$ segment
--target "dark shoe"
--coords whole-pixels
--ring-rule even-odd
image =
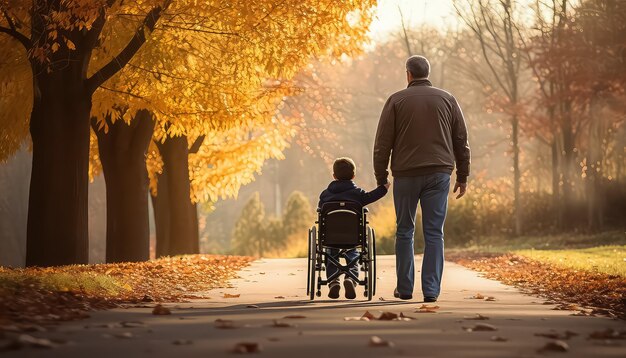
[[[424,298],[424,302],[436,302],[438,298],[439,297],[433,297],[425,296]]]
[[[329,290],[328,297],[332,299],[336,299],[339,298],[339,294],[341,286],[339,281],[337,280],[335,280],[329,283]]]
[[[403,300],[410,300],[412,299],[412,295],[403,295],[398,292],[397,288],[395,288],[394,291],[394,296],[395,298],[399,298]]]
[[[356,292],[355,287],[356,289],[356,284],[352,279],[348,278],[343,281],[345,292],[345,298],[350,299],[355,299],[356,297]]]

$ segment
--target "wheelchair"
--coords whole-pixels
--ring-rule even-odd
[[[307,293],[312,301],[315,296],[321,297],[321,285],[325,286],[330,282],[343,274],[351,278],[359,285],[365,287],[364,294],[369,302],[376,293],[376,265],[375,232],[368,224],[367,217],[368,209],[355,202],[347,201],[334,201],[323,204],[321,208],[317,209],[318,219],[308,232],[308,258]],[[325,280],[321,277],[327,263],[332,263],[337,267],[337,271]],[[349,270],[356,265],[360,265],[360,272],[364,272],[362,280]],[[351,261],[347,260],[346,252],[351,249],[355,249],[359,255]],[[339,255],[335,258],[326,249],[339,249]],[[343,257],[346,261],[346,265],[342,265],[339,261]]]

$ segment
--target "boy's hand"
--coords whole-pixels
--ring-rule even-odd
[[[388,181],[385,185],[384,183],[384,187],[388,190],[390,187],[391,183],[389,182]]]
[[[467,187],[467,183],[462,183],[456,182],[454,188],[453,192],[456,193],[458,189],[459,190],[459,194],[456,197],[456,199],[459,199],[465,195]]]

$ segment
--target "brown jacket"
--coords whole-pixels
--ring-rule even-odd
[[[374,144],[373,159],[375,175],[379,185],[387,183],[389,158],[391,154],[391,170],[394,177],[404,177],[419,176],[439,172],[452,173],[456,160],[458,182],[466,182],[470,164],[470,152],[465,121],[461,110],[455,98],[446,91],[433,87],[429,80],[421,79],[410,82],[407,88],[391,95],[387,101],[382,111]]]

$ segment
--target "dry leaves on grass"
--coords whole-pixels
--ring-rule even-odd
[[[228,280],[235,277],[238,270],[247,265],[253,259],[248,257],[211,255],[189,255],[176,257],[164,258],[146,262],[87,265],[78,265],[44,268],[11,269],[0,267],[0,316],[5,320],[0,323],[0,330],[4,330],[6,326],[20,327],[25,324],[35,323],[40,324],[51,322],[87,318],[87,311],[111,308],[128,303],[134,304],[157,301],[179,302],[198,297],[194,292],[200,292],[224,286]]]
[[[239,298],[240,296],[240,294],[234,294],[224,293],[223,298],[227,299],[232,298]]]
[[[610,275],[579,270],[574,270],[541,262],[522,256],[511,254],[493,254],[468,252],[448,254],[447,259],[477,271],[484,272],[486,277],[519,287],[531,294],[541,296],[553,301],[564,303],[564,309],[586,306],[595,308],[589,311],[578,308],[572,309],[580,312],[575,315],[603,315],[616,316],[626,320],[626,307],[622,300],[626,295],[626,278],[615,275]]]

